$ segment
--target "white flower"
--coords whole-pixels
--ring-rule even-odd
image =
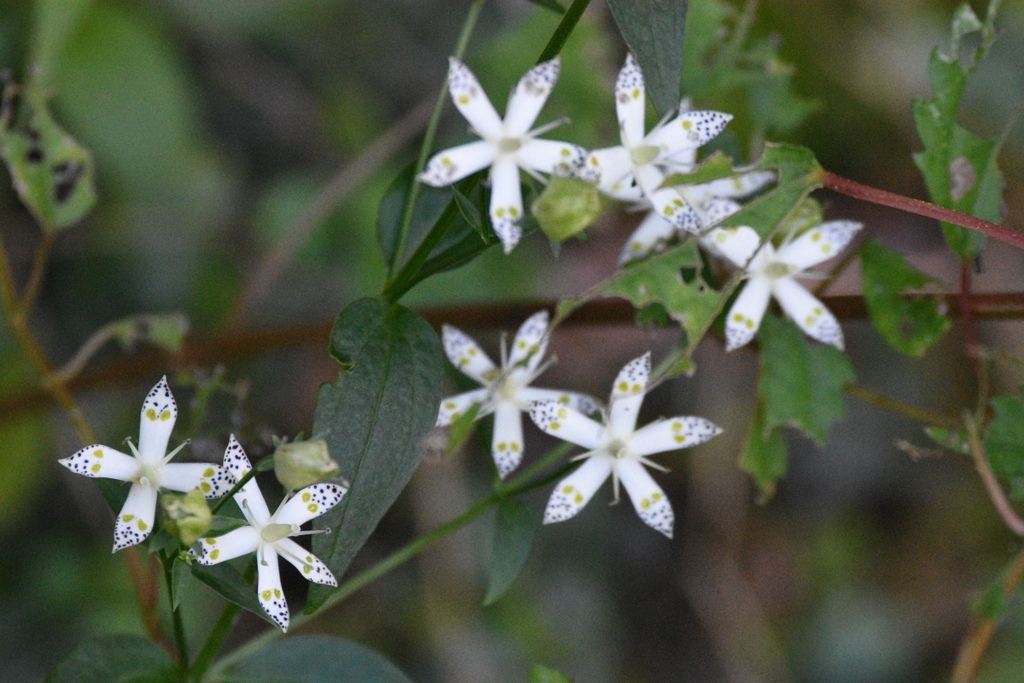
[[[720,133],[733,116],[713,111],[686,111],[669,121],[660,123],[644,136],[645,90],[641,70],[630,53],[619,73],[615,88],[616,109],[620,127],[621,145],[590,152],[580,174],[584,179],[596,180],[599,190],[616,199],[633,202],[648,200],[657,214],[678,229],[697,234],[703,227],[700,216],[684,195],[675,187],[661,187],[667,176],[674,173],[687,173],[693,170],[697,149]]]
[[[448,185],[489,166],[492,185],[489,214],[494,229],[507,254],[515,247],[523,232],[516,223],[524,216],[519,173],[520,168],[543,181],[537,172],[569,174],[582,163],[586,151],[578,145],[536,138],[562,122],[529,130],[558,80],[560,61],[556,58],[533,67],[523,76],[509,97],[504,120],[500,118],[472,72],[456,58],[450,58],[448,85],[454,104],[471,125],[472,131],[484,139],[442,151],[432,157],[418,179],[426,184],[438,187]]]
[[[674,187],[695,210],[703,228],[708,229],[743,208],[735,199],[743,198],[761,189],[776,179],[776,173],[769,171],[753,171],[705,183],[690,185],[679,185]],[[625,244],[619,258],[619,265],[644,257],[653,251],[659,250],[671,239],[679,233],[678,227],[654,211],[650,211]]]
[[[672,508],[664,493],[642,465],[668,471],[646,456],[702,443],[723,431],[712,423],[700,417],[681,416],[655,421],[638,430],[635,426],[650,372],[650,352],[628,363],[620,372],[612,389],[609,411],[603,425],[568,407],[552,401],[537,401],[529,411],[533,420],[543,431],[590,450],[574,459],[585,459],[583,465],[560,482],[553,491],[545,511],[544,524],[563,521],[576,515],[611,474],[616,503],[619,497],[619,481],[625,487],[640,518],[648,525],[671,538],[674,520]]]
[[[212,565],[256,551],[258,559],[258,598],[265,611],[286,632],[289,622],[289,610],[283,594],[279,572],[278,556],[282,557],[298,569],[307,580],[324,585],[337,586],[335,578],[325,564],[290,538],[318,532],[300,532],[302,524],[327,512],[342,499],[347,490],[340,485],[321,483],[304,488],[284,500],[272,516],[254,478],[250,480],[233,496],[250,525],[238,528],[218,537],[201,539],[202,555],[197,558],[201,564]],[[238,482],[251,470],[251,465],[240,444],[232,435],[225,453],[224,464]]]
[[[477,419],[493,412],[495,416],[492,444],[492,454],[499,473],[502,478],[518,466],[522,458],[523,446],[521,411],[528,410],[533,401],[548,400],[589,413],[598,410],[597,400],[584,394],[529,387],[530,383],[549,366],[540,364],[547,345],[548,312],[540,311],[526,320],[516,334],[510,355],[502,345],[502,365],[499,369],[473,340],[456,328],[447,325],[443,326],[443,343],[448,359],[463,373],[482,384],[482,388],[442,399],[436,426],[448,426],[474,405],[480,404]]]
[[[61,464],[74,472],[90,477],[108,478],[132,482],[127,499],[116,520],[113,552],[138,543],[146,539],[152,530],[158,493],[161,488],[182,492],[190,492],[198,487],[206,498],[215,498],[225,495],[232,486],[231,477],[222,466],[205,463],[168,463],[189,442],[185,441],[168,455],[167,445],[177,417],[176,405],[165,376],[149,393],[142,406],[138,447],[128,440],[132,456],[102,445],[87,446],[68,458],[58,460]]]
[[[815,276],[804,272],[809,268],[837,255],[863,226],[857,222],[839,220],[822,223],[776,249],[770,242],[762,244],[758,233],[750,227],[717,228],[709,232],[702,240],[704,247],[745,270],[747,282],[727,315],[725,329],[727,350],[733,350],[746,344],[755,336],[772,295],[776,298],[783,310],[809,337],[843,350],[843,334],[838,322],[822,303],[799,284],[795,278]]]

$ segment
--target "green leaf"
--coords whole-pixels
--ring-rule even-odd
[[[408,191],[413,178],[414,164],[410,164],[397,175],[388,188],[380,202],[377,215],[377,239],[386,264],[393,261],[399,227],[405,207]],[[407,237],[407,246],[416,246],[441,217],[452,200],[452,192],[450,187],[436,188],[424,185],[420,191]]]
[[[821,444],[825,442],[830,425],[845,414],[844,386],[855,380],[855,373],[844,353],[832,347],[808,342],[800,330],[790,321],[768,314],[762,321],[758,336],[761,350],[758,392],[764,412],[762,427],[765,440],[770,436],[769,431],[778,426],[795,426]]]
[[[171,597],[172,609],[177,610],[182,599],[188,587],[189,581],[192,575],[190,563],[180,557],[175,557],[172,566]]]
[[[539,664],[535,664],[531,670],[530,674],[529,683],[572,683],[572,679],[562,673]]]
[[[924,427],[925,434],[939,445],[960,454],[970,454],[970,444],[967,436],[960,431],[940,428],[932,426]]]
[[[106,635],[87,641],[81,645],[49,673],[44,683],[115,683],[143,678],[147,681],[176,681],[175,666],[163,649],[145,638],[125,635]]]
[[[868,240],[861,246],[860,253],[862,262],[861,281],[865,301],[873,324],[879,332],[894,349],[909,356],[919,357],[949,329],[951,322],[939,309],[943,304],[942,299],[920,296],[908,300],[901,295],[905,290],[922,288],[930,284],[944,284],[916,270],[907,265],[902,255],[887,248],[874,240]]]
[[[67,39],[76,26],[78,21],[89,8],[93,0],[36,0],[34,3],[33,32],[30,56],[30,73],[34,83],[44,89],[51,85],[52,70]]]
[[[0,153],[6,163],[19,197],[45,232],[53,233],[77,224],[92,207],[96,200],[93,161],[90,152],[80,145],[58,125],[50,113],[45,97],[32,85],[22,88],[9,81],[4,86],[2,109],[0,113]]]
[[[259,602],[256,591],[237,569],[225,562],[208,566],[202,565],[197,562],[192,562],[190,566],[194,577],[201,581],[230,602],[259,616],[276,627],[276,623],[269,617]]]
[[[777,427],[770,428],[765,425],[765,417],[763,407],[759,405],[755,413],[745,447],[740,460],[740,467],[751,475],[761,492],[758,502],[765,502],[774,495],[777,480],[786,474],[788,456],[781,428]]]
[[[324,434],[332,456],[340,466],[339,474],[351,483],[347,495],[332,510],[315,520],[316,529],[331,528],[334,533],[314,535],[313,551],[339,578],[414,472],[421,455],[421,440],[433,428],[442,396],[443,372],[441,344],[435,332],[422,318],[400,306],[373,299],[363,299],[350,304],[338,317],[331,335],[330,352],[344,366],[335,384],[321,387],[314,417],[313,433]],[[332,589],[317,585],[310,588],[307,612],[321,605]]]
[[[607,0],[607,6],[626,44],[642,70],[647,93],[661,117],[679,105],[684,35],[688,0]]]
[[[731,159],[720,150],[715,152],[702,162],[700,166],[693,172],[684,174],[675,174],[670,176],[662,183],[662,187],[684,184],[696,184],[705,183],[730,176],[735,174]]]
[[[226,671],[220,679],[229,683],[412,683],[394,664],[380,654],[353,642],[329,636],[296,636],[274,642],[264,649]]]
[[[215,537],[220,536],[243,526],[248,526],[246,519],[217,514],[213,516],[210,530],[205,533],[203,537]]]
[[[1017,396],[999,396],[990,399],[995,415],[989,425],[984,441],[984,447],[995,474],[1006,479],[1015,479],[1024,477],[1024,400]]]
[[[565,14],[565,9],[555,0],[529,0],[539,6],[550,10],[558,14]]]
[[[495,602],[504,594],[519,575],[529,556],[536,527],[536,522],[528,507],[520,501],[511,498],[501,501],[497,510],[494,525],[488,586],[483,605],[487,606]]]

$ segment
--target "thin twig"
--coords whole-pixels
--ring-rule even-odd
[[[964,422],[967,432],[972,458],[992,502],[1009,529],[1018,536],[1024,536],[1024,521],[1013,508],[991,468],[980,437],[979,428],[974,416],[969,413],[965,413]]]
[[[941,417],[930,412],[893,399],[878,392],[856,384],[848,384],[843,387],[845,392],[868,404],[896,414],[900,414],[928,425],[946,429],[954,428],[959,422],[954,419]]]

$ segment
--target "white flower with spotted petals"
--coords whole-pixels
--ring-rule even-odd
[[[710,228],[743,208],[736,200],[744,198],[774,182],[776,174],[770,171],[753,171],[729,177],[694,185],[679,185],[674,187],[695,210],[704,229]],[[620,255],[619,265],[645,257],[651,252],[662,249],[669,240],[680,235],[678,227],[652,209],[626,242]]]
[[[448,185],[490,166],[491,194],[489,214],[493,228],[502,243],[505,253],[509,253],[521,238],[522,230],[517,223],[524,215],[519,168],[544,182],[537,172],[571,174],[583,161],[585,149],[573,144],[537,138],[562,122],[560,121],[530,130],[558,79],[561,62],[556,58],[533,67],[523,76],[509,97],[504,120],[500,118],[472,72],[459,60],[450,57],[448,85],[454,103],[482,140],[458,146],[441,152],[432,157],[418,179],[426,184],[437,187]]]
[[[837,255],[863,226],[857,222],[839,220],[822,223],[776,249],[770,242],[762,244],[758,233],[750,227],[716,228],[703,237],[702,244],[712,252],[728,260],[745,271],[746,283],[727,315],[725,329],[727,350],[733,350],[746,344],[755,336],[772,295],[783,310],[808,336],[842,350],[844,346],[843,335],[837,320],[826,307],[795,280],[799,277],[815,277],[806,270]]]
[[[656,213],[676,229],[692,233],[699,233],[704,227],[699,213],[682,192],[675,187],[661,187],[666,178],[673,173],[687,173],[693,170],[697,149],[719,134],[732,118],[729,114],[712,111],[684,111],[671,120],[663,121],[645,135],[645,89],[642,72],[630,53],[618,77],[615,88],[616,109],[619,122],[621,145],[592,151],[588,154],[580,174],[584,179],[596,181],[600,191],[616,199],[632,202],[649,201]]]
[[[152,530],[158,495],[160,488],[181,492],[190,492],[198,487],[207,499],[222,497],[229,491],[233,483],[227,471],[219,465],[204,463],[172,463],[168,462],[189,442],[182,443],[172,453],[167,453],[168,442],[177,417],[176,404],[164,377],[149,393],[142,406],[138,447],[128,440],[132,456],[103,445],[91,445],[58,462],[72,471],[90,477],[115,479],[132,483],[127,499],[116,520],[113,552],[139,543],[146,539]]]
[[[651,527],[671,538],[674,521],[672,508],[663,491],[645,469],[644,465],[663,471],[668,470],[649,459],[650,455],[700,444],[723,431],[708,420],[699,417],[681,416],[655,421],[638,430],[635,426],[650,374],[650,352],[627,364],[620,372],[613,387],[608,412],[602,425],[570,407],[551,401],[540,401],[533,404],[530,413],[533,420],[543,431],[589,450],[573,459],[585,462],[557,485],[550,498],[545,512],[544,523],[560,522],[575,516],[610,475],[613,479],[614,501],[618,502],[620,481],[625,488],[640,518]]]
[[[212,565],[256,551],[258,559],[258,599],[269,616],[286,632],[289,622],[289,610],[283,594],[279,572],[278,557],[282,557],[296,567],[308,581],[336,587],[336,579],[324,563],[291,538],[320,532],[299,530],[302,524],[325,513],[339,502],[347,490],[339,485],[322,483],[309,486],[284,499],[276,511],[271,514],[255,480],[251,478],[233,497],[250,525],[238,528],[218,537],[205,538],[200,541],[202,553],[197,559],[201,564]],[[225,466],[237,483],[251,470],[251,465],[240,444],[232,434],[225,455]]]
[[[448,426],[475,405],[481,405],[476,417],[480,418],[493,412],[495,416],[492,444],[492,454],[500,476],[504,477],[520,464],[523,453],[523,441],[521,411],[528,410],[533,401],[548,400],[589,413],[598,411],[598,401],[584,394],[537,388],[528,386],[550,365],[541,363],[547,345],[548,311],[540,311],[526,320],[518,330],[509,354],[502,343],[502,364],[500,370],[473,340],[456,328],[447,325],[443,327],[443,345],[449,359],[463,373],[482,384],[482,388],[442,399],[436,426]]]

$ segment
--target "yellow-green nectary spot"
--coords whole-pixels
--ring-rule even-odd
[[[140,519],[137,524],[138,528],[140,531],[144,531],[148,529],[148,524],[142,520]]]
[[[92,465],[91,470],[92,472],[97,473],[99,472],[101,468],[101,464],[95,463],[97,464]]]
[[[205,477],[212,477],[215,473],[215,471],[211,468],[207,468],[203,473],[204,478]]]
[[[205,541],[207,544],[214,545],[216,544],[216,538],[210,537],[211,538],[206,538]]]
[[[145,416],[151,421],[156,421],[157,417],[155,410],[151,408],[146,411]]]
[[[204,493],[208,493],[212,488],[210,484],[206,482],[200,482],[200,487],[199,485],[200,490]]]
[[[161,421],[165,421],[169,420],[172,416],[171,412],[168,410],[166,410],[161,413],[160,418]]]
[[[312,496],[310,492],[305,492],[302,497],[302,501],[304,502],[308,502],[310,501]]]
[[[214,549],[210,554],[210,558],[211,560],[215,560],[219,557],[219,553],[220,553],[219,549]]]
[[[312,571],[312,567],[310,565],[306,564],[307,565],[303,565],[303,571],[304,573],[308,574]]]
[[[123,516],[123,518],[122,518],[124,522],[128,522],[132,521],[135,517],[135,516],[131,514],[128,514]]]
[[[272,594],[270,590],[265,590],[262,592],[262,596],[264,600],[270,600]]]
[[[316,512],[318,510],[318,506],[316,503],[312,503],[307,506],[308,511],[312,513],[312,512]]]
[[[101,449],[97,449],[93,454],[95,458],[100,458],[100,459],[104,457],[103,451]]]

